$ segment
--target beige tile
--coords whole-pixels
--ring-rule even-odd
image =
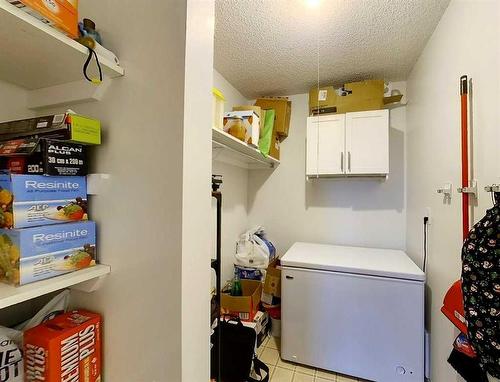
[[[292,380],[294,373],[292,370],[289,370],[278,367],[276,367],[273,374],[272,375],[271,382],[292,382]]]
[[[271,336],[268,341],[266,346],[274,349],[280,350],[281,346],[281,339],[278,337],[273,337]]]
[[[283,360],[284,359],[279,358],[276,366],[279,367],[286,369],[293,370],[295,371],[295,364],[291,362]]]
[[[357,378],[344,375],[337,375],[337,382],[357,382],[358,380]]]
[[[296,372],[299,373],[309,375],[315,375],[315,368],[310,367],[305,365],[297,365],[296,368]]]
[[[317,370],[316,375],[316,376],[326,380],[333,381],[337,381],[336,378],[336,374],[332,372],[324,370]]]
[[[265,348],[262,352],[259,357],[261,361],[269,365],[275,366],[279,358],[279,354],[278,350],[269,348]]]
[[[317,382],[330,382],[333,380],[331,379],[327,379],[319,377],[315,377],[314,381]],[[333,381],[335,381],[334,379]]]
[[[269,381],[271,381],[271,378],[275,369],[275,366],[270,366],[269,369],[269,377],[270,375]],[[266,375],[265,374],[265,372],[262,372],[262,376]],[[257,380],[259,379],[257,378],[256,378]]]
[[[314,382],[314,377],[313,375],[309,375],[298,373],[296,372],[294,375],[293,382]]]
[[[270,338],[268,335],[267,338],[266,336],[261,344],[260,348],[266,347]]]

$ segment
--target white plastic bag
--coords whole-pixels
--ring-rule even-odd
[[[69,303],[69,290],[65,290],[52,299],[31,319],[19,325],[13,329],[0,326],[0,382],[23,382],[24,379],[22,350],[23,346],[23,332],[28,329],[32,328],[66,311]]]
[[[270,260],[270,253],[269,248],[266,244],[256,233],[263,231],[261,227],[257,227],[248,231],[241,235],[236,247],[235,260],[235,265],[260,269],[265,269],[268,267]]]

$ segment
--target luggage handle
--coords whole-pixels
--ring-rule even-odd
[[[256,355],[254,353],[253,361],[255,374],[261,378],[257,380],[248,376],[248,382],[269,382],[270,372],[269,373],[269,368],[265,363],[258,359]],[[266,372],[266,375],[263,379],[261,373],[262,370]]]
[[[232,321],[236,323],[238,325],[236,326],[244,327],[243,323],[241,321],[240,317],[235,315],[227,314],[223,314],[222,319],[223,322],[225,323],[229,323]],[[228,320],[226,322],[226,318],[227,316]]]

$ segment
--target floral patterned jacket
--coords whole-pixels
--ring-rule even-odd
[[[463,245],[462,254],[462,288],[464,300],[465,316],[468,323],[468,332],[469,339],[477,354],[481,368],[496,378],[500,378],[500,281],[499,277],[500,267],[500,202],[500,195],[496,195],[497,204],[486,212],[486,216],[474,225]]]

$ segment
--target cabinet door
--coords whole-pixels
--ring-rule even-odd
[[[339,175],[344,174],[345,154],[344,156],[345,140],[345,114],[336,115],[308,117],[308,141],[307,146],[308,150],[307,159],[307,175]]]
[[[318,174],[318,124],[313,121],[313,117],[308,117],[307,121],[306,156],[306,176],[314,176]]]
[[[389,110],[376,110],[372,111],[349,113],[346,114],[346,173],[354,175],[388,174],[389,170]]]

